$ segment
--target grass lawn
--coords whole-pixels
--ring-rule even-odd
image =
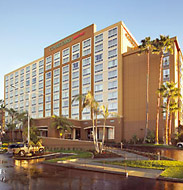
[[[67,150],[69,151],[65,150],[64,151],[60,151],[58,152],[65,153],[73,153],[76,155],[70,155],[62,158],[58,158],[49,160],[47,160],[47,162],[56,163],[58,161],[63,161],[75,159],[81,158],[86,159],[86,158],[90,158],[92,157],[92,153],[91,152],[79,151]]]
[[[144,161],[146,160],[139,161],[140,160],[136,161],[114,161],[102,162],[102,163],[115,165],[131,167],[145,168],[148,169],[155,169],[164,170],[161,175],[162,177],[177,178],[183,178],[183,162],[179,161],[175,161],[157,160],[150,160]]]

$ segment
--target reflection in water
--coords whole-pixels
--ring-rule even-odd
[[[154,180],[141,178],[129,177],[127,178],[120,175],[114,175],[102,173],[85,171],[80,170],[70,169],[39,163],[42,160],[20,161],[14,161],[10,158],[5,157],[7,156],[0,155],[0,160],[1,158],[8,161],[8,162],[1,165],[0,179],[4,176],[6,180],[0,182],[0,190],[28,190],[71,190],[103,190],[101,189],[110,190],[116,190],[120,189],[127,190],[183,190],[183,184],[179,183],[173,183]],[[14,167],[8,167],[12,165]]]

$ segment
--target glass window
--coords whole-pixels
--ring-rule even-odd
[[[76,71],[72,73],[72,79],[79,78],[79,71]]]
[[[37,63],[33,63],[35,64],[32,64],[32,70],[36,69],[37,65]]]
[[[163,80],[169,80],[170,78],[170,69],[167,69],[163,70]]]
[[[27,66],[26,68],[26,72],[30,72],[30,66]]]
[[[117,28],[118,27],[114,28],[108,31],[108,38],[112,37],[117,35]]]
[[[111,70],[113,71],[109,71],[108,74],[108,80],[112,79],[117,77],[117,70]]]
[[[35,84],[36,82],[36,78],[32,78],[32,84]]]
[[[58,92],[60,90],[60,86],[58,85],[53,87],[53,92]]]
[[[117,91],[112,91],[114,92],[109,92],[108,95],[108,101],[112,100],[116,100],[117,98],[117,94],[118,96]]]
[[[103,74],[102,73],[100,74],[95,75],[95,83],[98,82],[104,81],[103,80]]]
[[[91,64],[91,57],[89,57],[82,60],[82,65],[83,67],[88,66]]]
[[[95,85],[95,92],[98,92],[103,91],[103,84],[99,84]]]
[[[47,80],[46,83],[46,87],[51,86],[51,80]]]
[[[70,72],[69,71],[69,65],[62,67],[62,73]]]
[[[45,94],[51,94],[51,88],[46,88],[45,90]]]
[[[67,91],[63,91],[62,94],[62,99],[68,98],[69,96],[69,92]]]
[[[86,86],[88,87],[83,87],[82,90],[83,95],[84,94],[89,93],[87,92],[91,90],[90,87],[91,86]]]
[[[50,79],[51,77],[51,72],[52,71],[46,73],[46,79]]]
[[[59,94],[54,94],[53,97],[54,102],[55,100],[59,100]]]
[[[118,107],[118,106],[117,102],[111,102],[113,103],[109,103],[108,108],[109,111],[117,111]]]
[[[55,69],[54,72],[54,77],[58,75],[60,75],[60,69]]]
[[[108,59],[112,58],[117,56],[117,49],[112,49],[114,50],[110,50],[108,53]]]
[[[41,81],[45,78],[44,77],[43,75],[39,75],[39,81]]]
[[[90,75],[89,77],[83,78],[83,86],[86,85],[90,84]]]
[[[72,60],[78,59],[80,56],[80,54],[79,53],[75,53],[74,55],[73,53]]]
[[[113,60],[112,60],[108,62],[108,69],[110,69],[116,67],[117,67],[117,59]]]
[[[72,91],[72,97],[77,96],[75,95],[79,95],[79,89],[75,89],[73,90]]]
[[[83,48],[86,48],[91,46],[91,39],[86,39],[88,40],[83,41]]]
[[[91,54],[91,49],[89,48],[90,49],[83,50],[83,56],[85,56]]]
[[[70,49],[68,48],[64,49],[62,52],[62,56],[64,57],[69,55],[70,51]]]
[[[89,75],[90,73],[90,67],[83,69],[83,76]]]
[[[34,85],[32,85],[32,91],[35,91],[36,89],[36,84]]]
[[[47,95],[45,98],[46,102],[50,102],[51,100],[51,95]]]
[[[101,51],[103,51],[103,44],[103,43],[96,46],[95,47],[95,53],[97,53]]]
[[[68,117],[68,113],[69,113],[68,109],[62,109],[62,115],[66,117]]]
[[[108,82],[108,90],[115,89],[117,88],[117,81],[115,79],[114,81]]]
[[[67,57],[63,59],[63,64],[70,62],[69,61],[69,57]]]
[[[72,70],[80,69],[79,68],[79,62],[76,62],[72,64]]]
[[[95,56],[95,63],[101,61],[103,61],[103,54],[99,54]]]
[[[42,61],[39,61],[39,67],[43,67],[44,65],[44,60],[40,60]]]
[[[72,53],[73,53],[80,50],[80,44],[79,43],[72,46]]]
[[[68,90],[69,88],[69,83],[66,83],[62,85],[62,90]]]
[[[60,52],[58,52],[54,54],[54,67],[56,67],[60,65]]]
[[[169,66],[169,56],[164,56],[163,59],[163,66],[166,67],[164,66]]]
[[[103,94],[95,94],[95,100],[99,102],[102,102],[103,100]]]
[[[59,101],[53,103],[53,107],[54,109],[59,108]]]
[[[108,41],[108,48],[115,47],[113,46],[117,46],[117,38],[113,39]]]
[[[62,82],[68,81],[69,79],[69,74],[65,74],[67,75],[62,75]]]
[[[60,81],[60,77],[56,77],[55,79],[54,77],[54,84],[58,84]]]
[[[44,72],[44,68],[39,68],[39,74],[42,74]]]
[[[48,56],[47,58],[46,56],[46,70],[47,70],[51,69],[52,60],[52,56]]]
[[[68,107],[69,105],[69,101],[67,100],[63,100],[62,103],[62,108]]]
[[[79,86],[79,80],[74,80],[76,81],[72,81],[72,88],[80,87]]]
[[[100,42],[103,41],[103,33],[100,34],[96,36],[95,37],[95,44]]]
[[[96,65],[95,66],[95,73],[103,71],[103,63],[101,63]]]
[[[52,104],[49,103],[45,104],[46,110],[51,110],[51,105]]]

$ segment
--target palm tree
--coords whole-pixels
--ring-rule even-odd
[[[180,97],[180,89],[175,87],[176,84],[174,82],[170,82],[166,81],[166,83],[161,85],[161,87],[162,88],[158,89],[158,93],[160,93],[160,95],[164,98],[166,98],[166,103],[165,107],[166,113],[166,123],[164,129],[164,134],[165,136],[164,141],[165,139],[164,144],[166,144],[167,146],[168,142],[168,130],[167,132],[168,128],[169,120],[170,106],[170,102],[174,102],[177,97]]]
[[[103,148],[105,140],[105,135],[106,121],[109,116],[112,116],[117,115],[117,114],[113,112],[109,112],[108,107],[109,106],[101,105],[100,108],[100,113],[103,117],[104,118],[103,127],[103,131],[102,144],[100,152],[101,151],[102,153],[103,149]]]
[[[140,53],[139,53],[140,55],[143,51],[144,52],[147,54],[147,72],[146,76],[147,74],[146,79],[147,77],[146,81],[147,79],[146,86],[146,117],[145,132],[143,143],[145,143],[146,142],[148,130],[149,126],[148,127],[149,121],[149,110],[148,112],[149,106],[149,74],[150,60],[149,62],[150,58],[149,60],[150,53],[152,50],[152,42],[150,37],[146,37],[145,39],[141,40],[141,44],[142,43],[139,47],[140,49]]]
[[[172,117],[173,113],[174,113],[181,110],[180,106],[179,106],[178,102],[172,102],[171,104],[170,102],[169,110],[170,116],[169,120],[168,133],[168,144],[171,145],[172,144],[171,141],[171,136],[172,126],[171,128],[172,122]]]
[[[168,52],[172,54],[173,53],[172,44],[173,44],[169,36],[166,36],[160,35],[160,39],[156,38],[152,43],[153,47],[153,49],[152,53],[160,55],[159,73],[158,88],[159,90],[161,87],[162,77],[162,70],[163,62],[164,52],[166,53]],[[159,144],[159,124],[160,110],[159,112],[160,106],[160,92],[158,93],[157,102],[157,109],[156,124],[156,128],[155,143],[158,144]]]
[[[7,111],[9,116],[11,117],[11,121],[10,122],[7,126],[9,130],[10,130],[12,135],[11,136],[11,140],[15,141],[14,140],[14,138],[13,133],[16,127],[16,123],[15,123],[19,114],[17,111],[12,108],[8,109],[7,107],[6,110]]]
[[[99,104],[94,98],[91,92],[92,91],[88,91],[88,93],[86,94],[79,95],[74,97],[72,101],[72,103],[75,101],[82,101],[82,111],[85,108],[89,107],[91,110],[92,119],[93,131],[93,138],[95,149],[99,154],[98,140],[97,135],[97,115],[99,114],[98,109],[99,111]],[[95,124],[95,118],[96,120],[96,127]]]
[[[67,132],[71,132],[71,128],[72,124],[67,118],[63,116],[59,116],[53,115],[52,118],[53,122],[52,120],[51,126],[55,127],[56,129],[60,131],[63,135],[64,140],[65,138],[65,133]]]

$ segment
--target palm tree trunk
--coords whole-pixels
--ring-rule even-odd
[[[157,105],[157,109],[156,124],[156,132],[155,132],[156,134],[155,139],[155,143],[158,144],[159,144],[159,125],[160,111],[160,92],[158,92]],[[161,52],[160,61],[159,74],[158,89],[162,88],[161,87],[162,75],[162,70],[163,56],[163,52]]]
[[[95,129],[94,115],[94,111],[92,109],[92,116],[93,130],[93,137],[94,145],[96,152],[99,152],[97,143],[96,142]]]
[[[169,112],[169,97],[167,97],[167,102],[166,115],[166,122],[164,130],[164,136],[165,134],[164,140],[165,140],[164,144],[168,145],[168,130],[167,132],[168,128],[168,124]]]
[[[171,131],[172,117],[172,113],[170,113],[169,123],[168,134],[168,144],[171,145],[172,144],[171,141]]]
[[[104,119],[103,129],[103,133],[102,142],[101,153],[102,153],[105,140],[105,124],[106,120]]]
[[[146,86],[147,84],[146,95],[146,121],[145,130],[145,134],[143,142],[144,144],[146,142],[148,130],[148,126],[149,122],[148,124],[149,117],[149,113],[148,109],[149,105],[149,51],[148,49],[147,56],[147,82]]]

